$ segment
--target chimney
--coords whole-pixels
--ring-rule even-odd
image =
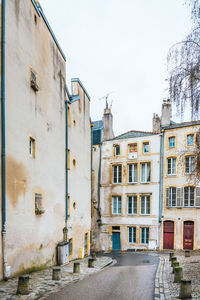
[[[152,121],[153,125],[153,133],[157,134],[160,133],[160,129],[161,121],[159,116],[157,116],[159,115],[154,113],[153,118],[153,123]]]
[[[170,125],[171,111],[171,103],[169,99],[165,99],[163,100],[162,109],[161,120],[161,124],[162,126],[166,126]]]
[[[104,108],[103,123],[103,140],[108,140],[114,138],[113,127],[113,117],[111,111],[111,109],[106,106],[105,110]]]

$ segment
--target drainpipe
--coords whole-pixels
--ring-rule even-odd
[[[6,248],[5,243],[6,245],[6,174],[5,143],[5,0],[2,0],[2,9],[1,20],[2,18],[1,27],[1,38],[2,36],[1,45],[1,151],[2,155],[1,160],[2,168],[1,173],[2,179],[1,183],[2,185],[2,246],[3,268],[3,278],[6,279],[7,277],[7,265]]]
[[[162,131],[160,137],[160,179],[159,196],[159,220],[160,224],[162,220],[163,201],[163,166],[164,152],[163,154],[164,150],[164,131]]]
[[[66,222],[68,219],[68,105],[69,101],[67,100],[65,101],[66,107]]]
[[[101,160],[102,144],[102,129],[101,127],[101,131],[100,142],[101,140],[100,145],[100,154],[99,165],[98,180],[98,211],[100,217],[100,190],[101,174]]]
[[[92,178],[93,166],[93,125],[91,122],[91,202],[93,199],[93,182]]]

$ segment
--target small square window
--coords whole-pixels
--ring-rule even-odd
[[[194,134],[191,134],[187,135],[187,146],[195,145],[194,144]]]
[[[114,148],[114,155],[116,156],[120,156],[120,146],[119,145],[115,145]]]
[[[43,209],[42,197],[42,194],[40,193],[35,193],[35,214],[40,215],[38,214],[42,214],[46,211]]]
[[[35,158],[35,139],[32,137],[30,137],[29,142],[29,153],[31,157]]]
[[[169,148],[174,148],[175,146],[175,137],[169,137],[168,140],[168,144]]]
[[[144,153],[149,153],[149,142],[144,142],[143,145],[143,153],[146,154]]]

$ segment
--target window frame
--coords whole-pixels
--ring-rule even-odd
[[[140,162],[140,183],[150,183],[151,181],[152,173],[151,173],[152,171],[151,162]],[[142,165],[145,165],[145,171],[144,169],[145,175],[145,179],[146,180],[142,181]],[[148,172],[147,168],[148,170],[147,166],[149,165],[150,167],[150,176],[149,181],[147,181],[148,177]]]
[[[148,227],[140,227],[140,241],[141,245],[148,245],[149,244],[150,234],[150,228]],[[143,243],[142,241],[142,233],[143,229],[145,233],[145,238]],[[147,239],[147,235],[148,237],[148,239]],[[149,241],[147,243],[147,240]],[[147,234],[148,231],[148,235]]]
[[[138,163],[128,163],[127,168],[127,180],[128,184],[133,184],[138,183]],[[130,176],[131,177],[132,177],[132,180],[134,177],[134,180],[130,181],[129,181]],[[135,167],[136,169],[136,182],[135,180]],[[132,167],[132,171],[130,172],[130,167],[130,166]],[[131,176],[130,175],[130,174],[131,172]]]
[[[167,176],[177,176],[177,157],[173,156],[169,156],[171,157],[167,157]],[[173,160],[175,160],[175,173],[172,173],[173,169],[172,159]],[[171,172],[169,172],[169,165],[168,161],[171,160]]]
[[[128,244],[136,244],[137,242],[137,230],[136,226],[128,226]],[[130,241],[130,237],[131,235],[131,239]],[[133,232],[130,232],[131,231]]]
[[[121,148],[119,144],[115,144],[114,146],[113,144],[113,151],[114,157],[118,157],[121,156]],[[119,154],[116,153],[116,149],[119,149]]]
[[[127,215],[131,216],[133,215],[137,215],[138,213],[138,208],[137,210],[138,203],[138,199],[137,195],[127,195]],[[130,199],[132,203],[131,206],[131,213],[129,213],[129,201]],[[135,204],[136,201],[136,206]]]
[[[174,136],[168,136],[168,149],[171,149],[176,148],[176,136],[172,135]],[[172,139],[173,137],[174,141],[173,145],[170,144],[170,139]]]
[[[184,158],[184,174],[187,175],[194,175],[195,173],[196,163],[196,159],[195,155],[186,155]],[[187,173],[187,166],[186,168],[187,159],[189,159],[188,166],[189,170]],[[193,158],[194,159],[194,163],[193,166],[191,160]],[[194,170],[192,170],[192,166],[194,167]]]
[[[184,186],[183,193],[183,207],[187,207],[185,208],[189,207],[194,208],[196,205],[196,190],[195,186],[187,185],[188,186]],[[185,204],[185,189],[188,188],[188,205]],[[194,194],[193,192],[194,198],[194,200],[193,198],[194,203],[195,204],[191,205],[191,196],[190,198],[191,194],[191,188],[195,189],[194,190]]]
[[[136,142],[132,142],[134,143],[129,143],[127,146],[127,156],[128,160],[131,160],[139,158],[138,157],[138,143]],[[134,151],[130,152],[130,148],[132,145],[136,145],[134,146],[136,149],[136,151]],[[131,153],[136,153],[136,155],[133,155],[136,157],[130,157],[129,153],[130,154]]]
[[[121,215],[122,213],[122,196],[120,195],[112,195],[112,204],[111,202],[112,208],[111,206],[112,210],[112,215]],[[118,212],[114,212],[114,200],[117,200],[116,211]],[[119,200],[120,202],[120,207],[119,205]],[[119,209],[120,208],[120,211]]]
[[[142,154],[144,154],[145,155],[150,153],[150,141],[143,141],[142,144]],[[145,150],[145,146],[148,145],[148,151],[147,152],[143,151]]]
[[[112,184],[122,184],[122,180],[123,170],[122,164],[114,164],[110,167],[112,167]],[[117,171],[116,172],[117,176],[116,177],[116,182],[114,182],[115,177],[114,174],[115,171],[114,170],[115,167]],[[119,166],[121,169],[121,171],[119,171]],[[121,176],[119,176],[120,174],[121,172]]]
[[[172,207],[177,207],[177,187],[171,186],[168,187],[169,191],[169,206],[167,207],[174,208]],[[172,189],[175,189],[175,196],[176,194],[175,201],[175,205],[171,205],[173,204],[173,193]]]
[[[145,194],[147,195],[140,195],[140,215],[145,216],[150,216],[151,214],[151,195]],[[144,198],[144,214],[142,211],[142,201],[143,199],[141,198]],[[149,203],[149,208],[147,204],[147,203],[147,199]],[[147,198],[148,196],[148,200]]]
[[[36,140],[33,136],[29,136],[29,155],[30,157],[35,159],[36,157]]]
[[[187,147],[191,147],[195,145],[195,135],[196,137],[195,133],[188,133],[186,136],[186,145]],[[188,138],[189,136],[193,136],[193,143],[192,144],[188,144]]]

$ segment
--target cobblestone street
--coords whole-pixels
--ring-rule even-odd
[[[171,300],[179,299],[179,290],[180,284],[174,282],[174,274],[172,274],[171,262],[169,260],[169,254],[161,254],[160,259],[160,263],[157,271],[155,283],[155,295],[154,299]],[[192,286],[192,299],[200,299],[200,251],[193,252],[191,252],[191,257],[185,257],[184,252],[175,252],[174,254],[177,258],[177,260],[183,269],[183,278],[191,280]]]
[[[0,299],[5,300],[14,300],[18,299],[20,300],[24,299],[31,300],[40,299],[44,297],[48,294],[55,291],[69,283],[80,280],[100,270],[106,266],[112,263],[112,258],[101,256],[103,257],[97,257],[97,259],[94,263],[94,268],[88,268],[88,258],[81,260],[76,260],[76,262],[80,262],[80,266],[81,270],[80,274],[73,274],[73,262],[71,262],[67,265],[62,268],[62,279],[59,281],[52,281],[52,268],[49,268],[42,271],[35,272],[30,274],[30,294],[22,296],[23,295],[16,295],[17,288],[18,278],[14,278],[10,279],[6,282],[4,281],[0,283]]]

